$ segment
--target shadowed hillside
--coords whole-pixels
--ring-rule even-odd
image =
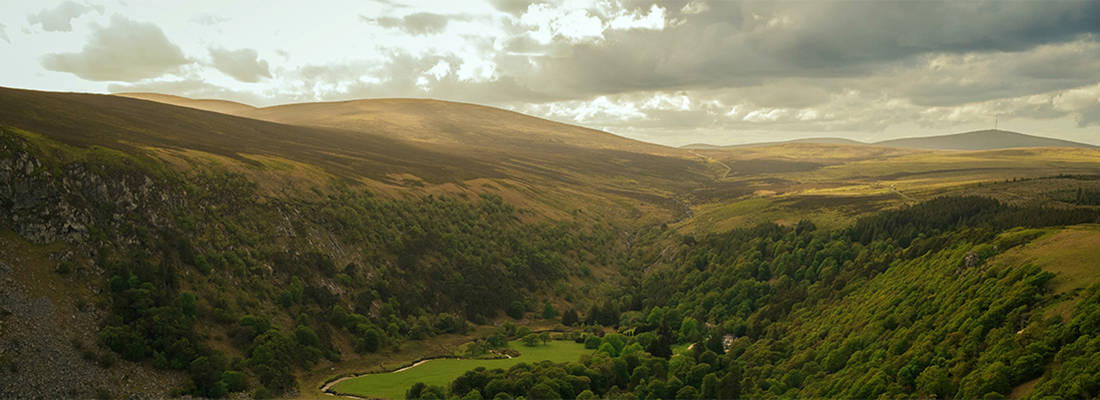
[[[462,192],[473,179],[501,180],[526,199],[560,211],[585,207],[595,202],[629,211],[637,207],[657,207],[675,215],[685,209],[674,193],[711,181],[717,173],[690,152],[631,140],[604,132],[552,122],[512,112],[474,105],[426,100],[388,100],[290,105],[249,111],[257,118],[276,119],[291,125],[205,111],[189,107],[247,110],[231,103],[196,101],[174,96],[142,95],[158,102],[116,96],[0,89],[0,119],[7,127],[19,129],[75,146],[95,145],[130,152],[148,148],[203,152],[259,167],[258,156],[316,167],[344,182],[363,182],[363,178],[396,187],[424,190],[443,184],[457,184],[440,190]],[[172,101],[186,107],[159,103]]]
[[[430,149],[464,156],[505,168],[519,175],[544,175],[573,184],[589,180],[593,175],[618,176],[613,182],[624,178],[649,180],[648,186],[687,188],[684,184],[707,182],[715,173],[703,167],[696,156],[687,151],[643,142],[592,129],[550,121],[510,111],[478,105],[426,99],[374,99],[336,102],[302,103],[259,108],[237,108],[223,112],[256,119],[293,125],[332,128],[419,143]],[[176,96],[144,96],[149,100],[205,109],[226,109],[219,104],[212,106]],[[638,192],[638,185],[616,189],[628,192]],[[602,187],[610,183],[605,179],[597,184]]]
[[[318,166],[335,175],[349,178],[364,177],[379,179],[390,173],[412,173],[429,182],[441,182],[479,177],[502,176],[485,163],[463,157],[436,152],[386,137],[339,130],[291,126],[124,97],[90,94],[41,92],[0,88],[0,121],[8,127],[20,129],[71,145],[83,147],[95,145],[130,152],[149,146],[161,148],[195,150],[253,163],[242,155],[253,154],[280,157]],[[445,168],[441,164],[462,168]]]

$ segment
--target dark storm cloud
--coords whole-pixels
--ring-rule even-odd
[[[929,53],[1006,52],[1021,51],[1043,44],[1073,40],[1084,34],[1100,31],[1100,1],[1005,2],[1001,1],[921,2],[756,2],[715,1],[707,3],[708,11],[699,14],[683,15],[676,4],[666,3],[672,18],[683,21],[663,31],[629,32],[605,32],[606,41],[576,45],[571,57],[544,60],[553,76],[560,77],[574,89],[590,93],[613,93],[635,90],[698,87],[733,87],[751,85],[776,77],[838,77],[870,75],[887,63],[901,61],[911,56]]]
[[[1100,44],[1090,38],[1086,38],[1073,42],[1045,45],[1023,52],[995,52],[957,55],[945,54],[922,57],[906,70],[863,79],[850,84],[866,87],[887,87],[909,98],[914,104],[926,106],[951,106],[980,101],[1023,96],[1090,85],[1100,80]]]
[[[163,75],[191,62],[174,43],[168,40],[161,29],[153,24],[136,22],[117,15],[112,17],[110,25],[106,27],[97,27],[81,51],[76,53],[51,53],[42,57],[41,65],[48,70],[72,73],[86,80],[99,81],[122,81],[131,82]]]
[[[813,68],[897,59],[916,54],[931,52],[1020,51],[1045,43],[1070,40],[1080,34],[1100,31],[1100,2],[1090,1],[970,1],[928,2],[904,1],[900,2],[835,2],[795,3],[798,7],[788,7],[791,3],[760,4],[755,2],[749,7],[754,14],[766,18],[771,15],[781,15],[789,21],[790,28],[751,37],[781,56],[800,65]]]

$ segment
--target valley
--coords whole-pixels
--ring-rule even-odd
[[[231,396],[333,398],[322,389],[339,378],[385,371],[426,358],[461,355],[465,360],[437,360],[400,373],[339,381],[331,390],[371,398],[542,398],[795,398],[1095,396],[1099,300],[1094,245],[1100,238],[1100,150],[1087,147],[1035,147],[947,150],[811,140],[736,147],[669,148],[489,107],[443,101],[398,99],[294,104],[264,108],[151,94],[103,95],[0,89],[0,251],[0,277],[2,397]],[[45,387],[43,368],[84,371]],[[520,343],[533,331],[548,330],[557,338],[531,347]],[[479,360],[510,348],[521,354],[512,360]],[[48,363],[27,365],[35,354],[50,354]]]

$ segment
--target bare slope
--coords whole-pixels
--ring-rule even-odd
[[[568,213],[591,204],[594,199],[635,219],[641,216],[636,208],[661,208],[677,214],[685,209],[676,194],[712,180],[716,175],[711,166],[688,151],[639,142],[603,132],[539,119],[513,112],[474,105],[426,100],[381,100],[291,105],[249,111],[242,107],[229,107],[244,115],[279,121],[274,122],[189,108],[189,99],[167,96],[151,96],[156,102],[118,96],[43,92],[0,88],[0,125],[20,129],[76,146],[101,146],[138,154],[148,148],[203,152],[258,165],[257,157],[284,160],[317,167],[336,177],[357,182],[363,178],[409,189],[427,191],[463,191],[475,181],[483,187],[486,179],[527,199],[537,198],[546,208]],[[180,103],[182,107],[158,102]]]
[[[804,138],[785,141],[763,142],[734,145],[725,145],[723,146],[699,143],[692,144],[681,146],[681,148],[688,149],[701,149],[705,150],[714,149],[726,149],[754,147],[804,143],[817,144],[834,144],[857,145],[863,145],[865,143],[854,140],[842,138],[824,137],[819,138]]]
[[[258,155],[288,159],[320,167],[335,175],[353,179],[361,176],[379,180],[392,173],[412,173],[429,182],[440,182],[499,175],[492,167],[475,160],[435,151],[386,137],[332,129],[292,126],[124,97],[92,94],[45,92],[0,88],[0,125],[31,132],[70,145],[82,147],[99,146],[132,153],[141,153],[144,147],[199,151],[251,163],[244,155]]]
[[[362,100],[292,104],[257,109],[243,114],[253,118],[297,125],[321,126],[375,132],[416,141],[498,147],[522,147],[549,144],[566,144],[584,147],[670,154],[684,154],[678,150],[625,138],[605,132],[551,121],[501,109],[472,104],[426,99],[371,99]]]
[[[1045,147],[1097,148],[1097,146],[1076,142],[1000,130],[984,130],[954,134],[934,136],[905,138],[867,143],[843,138],[806,138],[787,141],[751,143],[749,144],[720,146],[700,143],[685,145],[680,148],[699,150],[713,150],[747,148],[801,143],[822,144],[865,145],[912,149],[935,150],[992,150],[1012,148]]]
[[[240,115],[256,109],[257,108],[250,105],[231,101],[214,99],[194,99],[178,96],[157,93],[134,92],[130,93],[115,93],[116,96],[126,97],[146,100],[204,110],[233,115]]]
[[[511,111],[474,104],[428,99],[398,98],[288,104],[261,108],[220,100],[198,100],[177,96],[152,93],[120,93],[114,95],[135,98],[293,125],[315,126],[360,131],[420,142],[501,148],[562,144],[591,148],[608,149],[681,156],[687,154],[680,150],[634,140],[597,130],[555,122]]]
[[[1043,137],[1001,130],[983,130],[949,135],[907,138],[876,142],[874,145],[919,149],[962,150],[987,150],[1028,147],[1058,147],[1097,148],[1092,145],[1064,140]]]

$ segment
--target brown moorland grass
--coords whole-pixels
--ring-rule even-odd
[[[378,186],[384,191],[439,192],[438,187],[451,187],[476,196],[484,186],[472,190],[465,182],[485,180],[540,188],[539,200],[533,208],[538,215],[596,207],[609,209],[624,208],[623,219],[632,223],[651,223],[676,217],[684,208],[677,194],[714,180],[715,172],[706,162],[685,151],[631,140],[603,132],[548,121],[508,111],[473,105],[426,100],[388,100],[283,106],[268,113],[311,126],[283,124],[120,96],[45,92],[0,88],[0,127],[26,132],[75,148],[98,146],[149,160],[205,154],[271,172],[262,174],[277,184],[330,180],[329,184]],[[416,134],[445,139],[427,141]],[[303,166],[317,170],[295,174]],[[309,122],[306,118],[320,118],[320,122]],[[330,116],[337,122],[324,124]],[[291,175],[285,179],[275,177],[279,174]]]

